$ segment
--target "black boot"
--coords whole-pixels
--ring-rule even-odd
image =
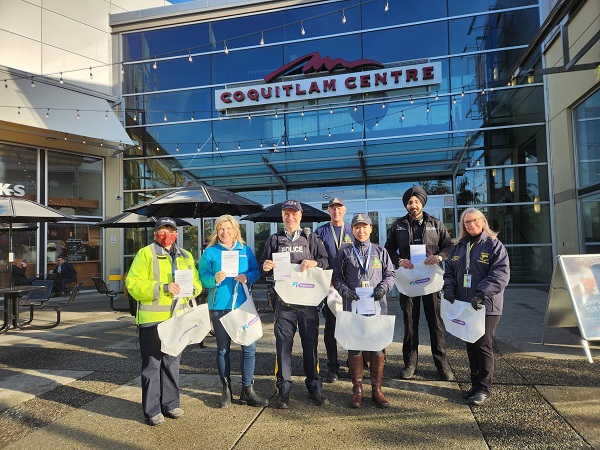
[[[221,379],[223,387],[221,395],[219,401],[220,407],[223,408],[230,407],[232,398],[231,387],[231,378],[223,378]]]
[[[251,406],[263,407],[267,406],[269,402],[268,399],[258,396],[253,389],[253,385],[251,385],[242,387],[242,391],[240,397],[240,402],[243,406],[247,404]]]

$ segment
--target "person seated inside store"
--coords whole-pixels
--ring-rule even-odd
[[[52,279],[54,282],[53,288],[53,292],[58,295],[68,294],[68,290],[66,289],[66,285],[70,282],[74,281],[76,271],[72,264],[68,262],[65,256],[60,256],[57,260],[57,268],[49,271],[48,279]]]
[[[13,262],[12,271],[12,275],[15,285],[29,285],[40,278],[34,277],[28,277],[26,273],[27,267],[27,262],[23,259],[18,258]]]

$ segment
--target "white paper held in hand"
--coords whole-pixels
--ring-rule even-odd
[[[234,277],[238,276],[239,272],[239,250],[233,251],[221,251],[221,270],[225,272],[227,277]]]
[[[275,281],[287,279],[290,279],[292,273],[291,254],[288,252],[277,252],[272,254],[273,260],[275,267],[273,271]]]
[[[180,286],[180,291],[176,298],[193,297],[193,272],[189,268],[184,270],[175,270],[174,276],[174,281]]]

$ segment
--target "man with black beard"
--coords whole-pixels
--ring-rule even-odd
[[[425,190],[419,186],[413,186],[403,194],[403,203],[408,211],[407,215],[396,220],[389,229],[385,247],[389,252],[395,267],[402,267],[406,269],[413,269],[415,265],[411,262],[410,245],[426,245],[426,258],[424,263],[428,265],[439,264],[444,260],[448,258],[452,245],[451,239],[443,223],[439,220],[423,211],[428,198]],[[440,292],[416,297],[409,297],[400,293],[400,302],[404,320],[404,329],[403,352],[404,367],[399,376],[404,379],[412,379],[417,368],[418,357],[420,306],[422,302],[429,329],[433,359],[441,380],[450,381],[456,379],[449,367],[446,356],[445,329],[440,314]]]

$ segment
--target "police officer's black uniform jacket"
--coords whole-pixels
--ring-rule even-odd
[[[314,233],[310,233],[308,236],[302,231],[297,239],[292,241],[287,237],[285,231],[282,230],[272,235],[267,240],[260,264],[262,275],[265,276],[272,275],[272,271],[266,272],[263,269],[264,260],[272,260],[273,253],[280,252],[289,252],[292,264],[299,264],[305,259],[317,261],[317,267],[324,269],[329,269],[328,256],[325,246],[319,237]]]
[[[426,245],[426,252],[427,256],[434,255],[440,255],[444,261],[448,258],[453,245],[448,231],[440,220],[423,211],[423,232],[422,243]],[[385,246],[389,253],[395,267],[398,267],[399,259],[410,259],[410,245],[414,243],[413,230],[410,219],[408,214],[394,221],[390,228]]]

